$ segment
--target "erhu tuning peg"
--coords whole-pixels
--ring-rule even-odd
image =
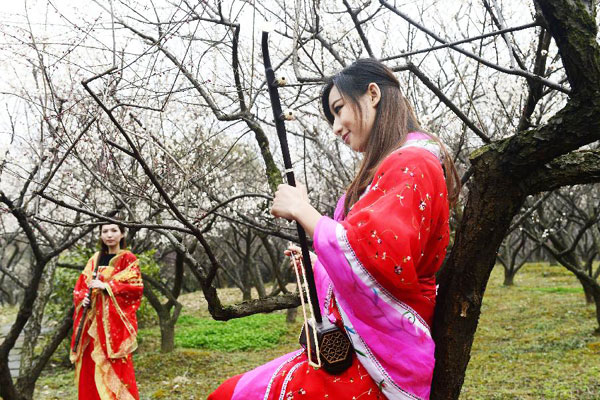
[[[293,110],[289,109],[283,111],[280,117],[284,120],[286,121],[290,121],[295,119],[295,116]]]
[[[278,78],[275,78],[275,82],[277,86],[281,87],[286,85],[287,83],[286,77],[282,76]]]

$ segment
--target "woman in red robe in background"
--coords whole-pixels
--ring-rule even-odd
[[[137,325],[136,312],[140,305],[143,289],[141,275],[136,256],[124,248],[124,227],[116,224],[100,225],[100,237],[101,251],[91,256],[74,289],[74,328],[71,346],[71,361],[76,367],[75,378],[80,400],[106,400],[139,399],[131,353],[137,348]],[[76,337],[80,324],[84,324],[80,342],[75,347]],[[89,309],[82,322],[82,316],[87,305]],[[97,275],[93,280],[93,275],[98,264]]]

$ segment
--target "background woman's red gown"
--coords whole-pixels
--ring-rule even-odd
[[[136,256],[127,250],[121,250],[110,262],[108,266],[99,266],[98,278],[108,284],[107,290],[93,290],[90,307],[85,320],[84,331],[76,352],[73,351],[77,329],[82,322],[83,307],[81,303],[89,289],[88,285],[98,260],[98,253],[91,257],[76,284],[74,291],[74,302],[76,307],[74,315],[74,329],[71,347],[71,360],[76,366],[75,378],[79,393],[79,399],[92,400],[100,399],[104,400],[139,399],[131,353],[137,348],[137,325],[136,312],[140,305],[143,289],[141,275]]]

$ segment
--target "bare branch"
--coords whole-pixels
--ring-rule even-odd
[[[568,94],[570,93],[570,90],[554,82],[548,80],[542,77],[521,69],[515,69],[505,68],[490,62],[468,51],[456,46],[449,46],[453,49],[489,67],[505,73],[507,74],[520,76],[532,79],[540,82],[547,86]],[[430,36],[440,42],[446,44],[447,40],[443,39],[425,27],[415,21],[384,0],[380,0],[380,3],[405,20]]]
[[[408,69],[418,77],[431,91],[435,93],[438,98],[451,110],[485,143],[491,143],[491,139],[482,131],[461,111],[444,94],[418,67],[411,63],[407,63],[406,68]]]
[[[406,52],[397,55],[386,57],[379,60],[383,62],[405,57],[407,57],[418,54],[426,53],[437,50],[447,48],[451,48],[456,45],[466,43],[490,37],[499,35],[510,32],[518,31],[535,27],[540,25],[536,22],[531,23],[509,28],[503,29],[496,31],[456,41],[450,42],[445,44],[434,46],[423,49]]]
[[[530,194],[553,190],[563,186],[581,184],[600,182],[600,150],[578,151],[564,155],[540,167],[529,175],[522,183],[523,189]]]
[[[376,58],[372,50],[368,40],[362,28],[362,23],[358,19],[358,13],[362,10],[354,11],[347,0],[342,0],[353,22],[359,36],[367,52],[371,58]]]

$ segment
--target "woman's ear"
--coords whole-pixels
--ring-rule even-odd
[[[381,92],[379,87],[376,83],[372,82],[368,85],[367,91],[367,95],[369,96],[370,103],[372,107],[377,107],[378,104],[381,98]]]

